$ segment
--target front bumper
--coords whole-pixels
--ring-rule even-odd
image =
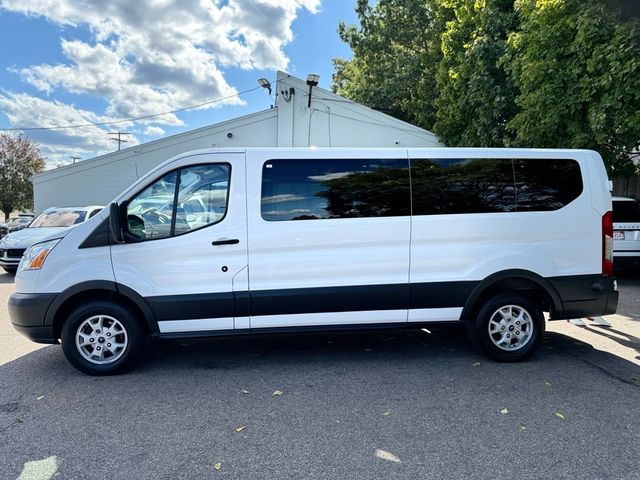
[[[58,294],[43,293],[35,294],[15,293],[10,296],[8,304],[9,315],[14,328],[20,333],[35,342],[40,343],[57,343],[54,332],[53,325],[45,325],[45,318],[47,310],[57,295]]]
[[[579,276],[557,277],[549,279],[560,296],[562,307],[562,312],[553,312],[552,319],[567,319],[607,315],[615,313],[618,305],[618,295],[617,284],[614,278],[600,275],[583,275]]]
[[[0,258],[0,266],[3,267],[13,268],[17,268],[20,262],[20,259],[6,258]]]

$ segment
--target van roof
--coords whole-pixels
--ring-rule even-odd
[[[198,149],[189,152],[185,152],[185,154],[196,152],[205,153],[205,152],[216,153],[242,153],[250,151],[336,151],[353,151],[396,150],[400,149],[411,150],[420,150],[436,152],[449,152],[453,151],[478,152],[486,152],[490,151],[499,152],[515,152],[552,153],[563,153],[592,152],[592,150],[582,149],[555,149],[533,148],[505,148],[483,147],[416,147],[399,145],[395,147],[319,147],[312,146],[310,147],[222,147]]]
[[[397,145],[397,147],[386,147],[382,148],[368,147],[363,148],[349,147],[259,147],[229,148],[225,147],[200,149],[184,152],[167,160],[162,165],[171,163],[193,155],[229,153],[247,153],[251,152],[262,153],[278,153],[286,155],[290,155],[300,152],[331,152],[335,155],[343,151],[345,155],[364,154],[379,155],[383,152],[409,151],[413,155],[421,153],[435,157],[450,158],[460,155],[466,155],[476,158],[480,158],[484,155],[490,155],[495,158],[508,158],[512,156],[520,158],[561,158],[565,155],[569,158],[574,158],[580,154],[598,155],[596,151],[580,149],[547,149],[513,148],[463,147],[410,147]]]

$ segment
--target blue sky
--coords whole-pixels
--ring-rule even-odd
[[[261,76],[274,81],[277,68],[303,78],[309,73],[319,73],[321,86],[330,88],[333,57],[350,58],[350,49],[337,38],[338,22],[356,23],[355,0],[152,0],[143,1],[112,0],[108,3],[91,0],[0,0],[0,128],[95,123],[158,113],[205,102],[254,88]],[[272,100],[260,89],[207,108],[118,126],[120,130],[134,132],[133,143],[139,143],[268,108]],[[39,142],[51,166],[68,163],[71,155],[88,158],[116,148],[105,133],[115,128],[87,127],[73,130],[28,132],[29,137]]]

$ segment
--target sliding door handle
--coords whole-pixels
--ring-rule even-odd
[[[220,239],[215,241],[214,242],[213,240],[212,245],[216,246],[221,245],[229,245],[238,244],[240,243],[239,239]]]

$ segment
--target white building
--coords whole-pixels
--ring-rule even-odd
[[[33,177],[35,212],[54,206],[105,205],[138,178],[160,163],[178,154],[195,149],[214,147],[303,147],[311,146],[328,147],[436,147],[441,145],[433,133],[373,110],[318,87],[313,87],[309,109],[309,87],[305,81],[278,71],[276,90],[277,94],[274,108],[150,142],[44,172]]]

